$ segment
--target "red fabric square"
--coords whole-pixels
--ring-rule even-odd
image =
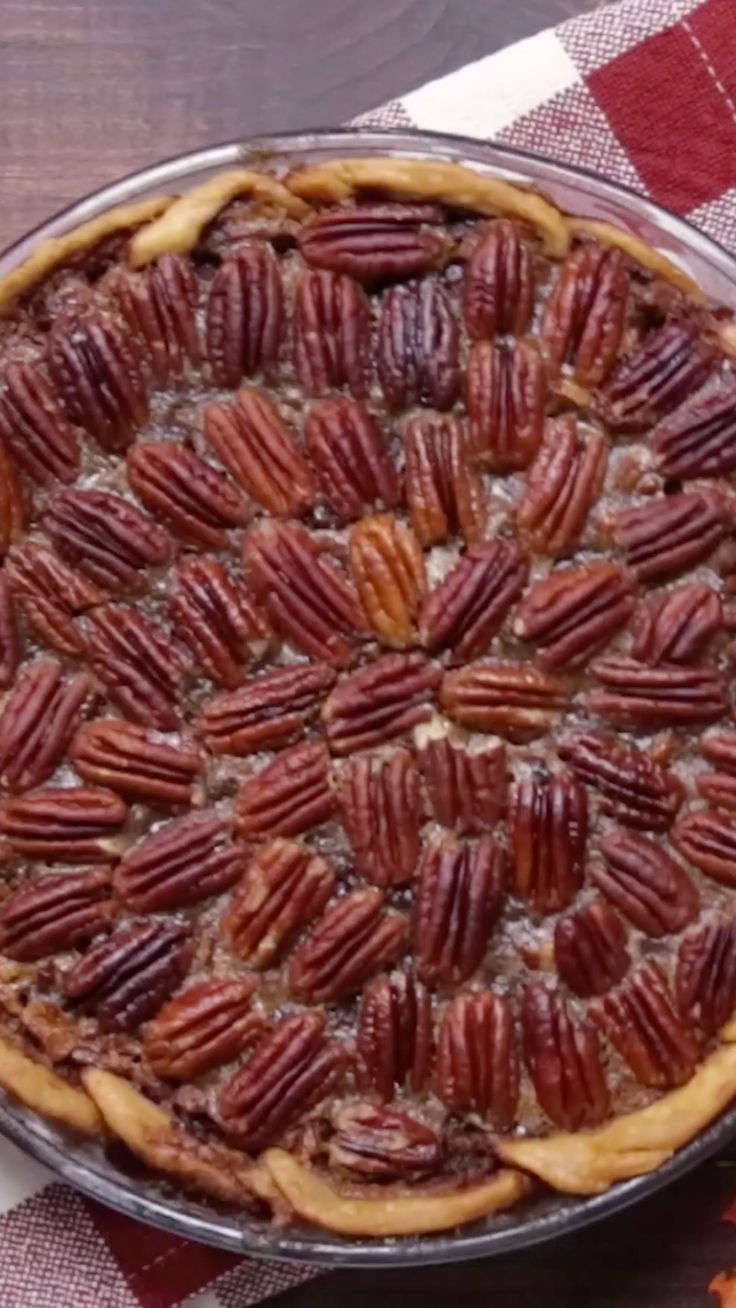
[[[696,9],[686,20],[685,27],[697,44],[705,69],[709,68],[717,79],[722,89],[721,113],[736,120],[736,9],[732,0],[708,0],[705,4]]]
[[[704,61],[698,45],[681,25],[653,36],[589,75],[589,88],[654,199],[680,211],[688,211],[712,200],[736,183],[736,119],[725,110],[723,93]],[[723,42],[728,40],[727,30],[736,36],[736,25],[732,16],[724,25]]]
[[[142,1308],[172,1308],[187,1297],[203,1289],[218,1277],[242,1261],[235,1255],[190,1242],[173,1235],[139,1223],[108,1208],[89,1202],[88,1206],[92,1219],[131,1290],[139,1301]]]
[[[498,139],[537,153],[549,155],[563,161],[574,160],[576,164],[592,169],[640,191],[644,191],[644,185],[623,148],[611,130],[609,122],[585,84],[581,82],[565,89],[526,114],[498,134]]]

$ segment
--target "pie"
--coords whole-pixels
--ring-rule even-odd
[[[280,171],[231,169],[190,193],[115,209],[46,244],[0,284],[0,1082],[11,1095],[69,1131],[142,1158],[155,1182],[264,1218],[377,1237],[453,1229],[554,1188],[586,1195],[657,1167],[736,1097],[736,741],[732,689],[736,644],[736,390],[733,323],[678,266],[622,229],[565,215],[541,195],[447,161],[357,158]]]

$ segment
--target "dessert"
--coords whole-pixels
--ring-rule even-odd
[[[0,286],[0,1084],[29,1107],[78,1135],[133,1151],[157,1181],[279,1223],[311,1222],[346,1236],[416,1235],[455,1227],[532,1199],[541,1183],[585,1195],[657,1167],[736,1097],[736,740],[732,689],[736,642],[736,394],[730,317],[658,251],[606,224],[566,216],[542,196],[453,163],[366,157],[279,172],[233,169],[189,193],[115,210],[40,248]]]

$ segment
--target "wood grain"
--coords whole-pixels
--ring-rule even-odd
[[[336,123],[571,14],[593,6],[594,0],[341,0],[64,0],[1,0],[3,114],[0,123],[0,203],[4,244],[90,189],[171,154],[246,134]]]

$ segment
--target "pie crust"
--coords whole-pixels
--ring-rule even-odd
[[[569,240],[565,219],[557,208],[536,192],[478,173],[455,162],[394,159],[345,159],[295,170],[286,178],[287,188],[311,204],[340,203],[360,195],[365,190],[377,189],[397,199],[434,201],[490,216],[502,214],[520,218],[538,230],[550,255],[563,256],[568,248]]]
[[[116,208],[40,248],[0,283],[0,408],[0,838],[0,1086],[28,1107],[80,1136],[121,1142],[168,1183],[277,1222],[307,1222],[347,1236],[422,1235],[488,1217],[534,1195],[538,1183],[583,1196],[658,1168],[736,1097],[736,917],[736,730],[730,729],[736,581],[732,321],[663,253],[609,224],[565,215],[543,195],[446,160],[347,158],[285,173],[233,168],[186,194]]]
[[[736,1073],[736,1047],[730,1045],[719,1048],[706,1060],[687,1083],[644,1108],[618,1118],[602,1127],[575,1135],[567,1133],[534,1140],[509,1140],[499,1143],[498,1154],[506,1162],[533,1174],[558,1191],[579,1195],[603,1193],[615,1183],[656,1170],[722,1112],[733,1098]]]
[[[145,265],[166,252],[188,253],[196,244],[203,230],[227,204],[240,195],[253,196],[262,204],[279,208],[296,219],[304,219],[310,210],[290,189],[266,174],[247,169],[234,169],[216,175],[167,206],[158,219],[137,232],[130,243],[129,260],[134,267]]]
[[[30,1058],[8,1039],[0,1039],[0,1085],[13,1096],[29,1108],[73,1132],[86,1137],[97,1138],[102,1134],[102,1120],[93,1102],[83,1089],[74,1087],[36,1060]]]
[[[161,196],[129,204],[118,206],[94,218],[59,237],[50,238],[40,243],[37,249],[20,265],[0,280],[0,314],[6,314],[17,298],[39,283],[46,276],[81,253],[90,249],[108,237],[123,231],[132,230],[143,224],[148,224],[164,212],[172,202],[173,197]]]

